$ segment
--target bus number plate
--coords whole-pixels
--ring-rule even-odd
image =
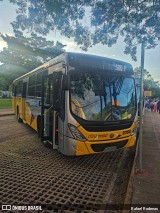
[[[116,150],[116,146],[112,146],[110,147],[106,147],[104,150],[104,152],[111,152]]]

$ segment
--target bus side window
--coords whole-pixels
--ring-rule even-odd
[[[35,96],[35,92],[36,78],[36,74],[34,75],[29,77],[29,81],[28,90],[28,96],[33,97]]]
[[[22,96],[23,82],[21,81],[19,81],[16,86],[16,96],[22,97],[20,96]]]
[[[36,85],[36,97],[41,97],[41,93],[42,83],[42,75],[43,73],[42,72],[37,74]]]

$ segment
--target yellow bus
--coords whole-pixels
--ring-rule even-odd
[[[16,114],[18,121],[27,124],[37,131],[41,138],[42,142],[51,144],[53,148],[66,155],[71,156],[76,156],[113,151],[120,148],[133,146],[136,139],[138,116],[135,81],[133,77],[133,67],[128,63],[113,59],[93,55],[77,53],[66,52],[51,60],[28,73],[14,80],[13,85],[13,97],[12,99],[13,109]]]

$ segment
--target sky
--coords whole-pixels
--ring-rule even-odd
[[[123,53],[125,44],[124,45],[123,39],[124,38],[120,37],[117,42],[117,44],[116,44],[111,47],[109,47],[99,44],[91,48],[86,52],[85,53],[109,57],[109,58],[113,58],[131,63],[133,67],[133,68],[138,67],[140,66],[141,50],[141,46],[138,46],[137,57],[137,61],[135,62],[131,59],[130,55],[126,55]],[[15,6],[7,1],[9,0],[4,0],[1,2],[0,0],[0,33],[7,33],[10,35],[14,35],[13,32],[12,27],[10,23],[15,20],[16,16],[16,6]],[[153,49],[145,50],[145,59],[144,68],[148,70],[154,79],[160,81],[160,40],[159,43],[157,47]],[[48,40],[53,40],[56,44],[56,41],[59,41],[67,46],[64,48],[67,50],[65,51],[78,52],[83,52],[75,43],[73,39],[69,39],[60,35],[58,32],[51,32],[47,37]],[[0,40],[0,51],[3,50],[3,47],[6,47],[6,43],[1,39]]]

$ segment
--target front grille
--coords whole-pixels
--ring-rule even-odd
[[[104,124],[102,125],[98,124],[94,125],[93,123],[92,125],[86,124],[82,124],[81,122],[81,124],[85,130],[91,132],[96,132],[94,131],[99,132],[111,131],[120,130],[127,129],[131,127],[132,123],[133,122],[128,122],[130,123],[118,124],[110,124],[104,125]]]
[[[92,144],[91,147],[92,148],[94,152],[102,152],[106,149],[104,148],[115,147],[117,148],[115,149],[121,148],[125,146],[127,144],[128,140],[122,140],[124,141],[116,142],[109,143],[103,144]]]

